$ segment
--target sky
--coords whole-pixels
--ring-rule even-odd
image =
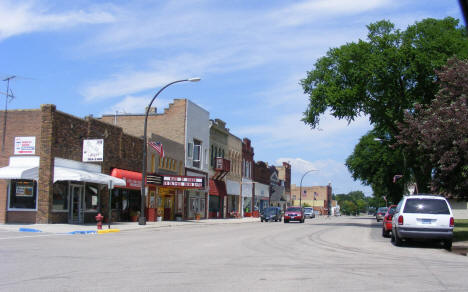
[[[312,70],[317,59],[325,55],[329,49],[366,38],[368,24],[385,19],[393,22],[400,30],[425,18],[442,18],[449,16],[463,20],[457,0],[417,0],[407,1],[383,0],[239,1],[189,0],[166,1],[97,1],[85,0],[63,1],[21,1],[0,0],[0,78],[17,75],[9,84],[16,97],[8,102],[8,109],[39,108],[41,104],[55,104],[58,110],[80,117],[120,113],[142,113],[155,93],[166,84],[172,81],[200,76],[201,81],[196,83],[184,82],[170,86],[161,93],[155,103],[159,113],[175,98],[187,98],[209,111],[211,119],[223,119],[232,133],[240,138],[249,137],[255,152],[254,159],[278,166],[287,160],[292,166],[292,184],[307,186],[331,184],[335,194],[359,190],[370,196],[373,190],[353,180],[344,163],[362,136],[372,128],[366,116],[360,117],[350,124],[332,117],[327,113],[322,116],[318,129],[312,129],[301,121],[309,101],[299,83]],[[0,92],[6,92],[6,82],[1,81]],[[0,94],[0,106],[4,108],[5,96]],[[305,172],[313,169],[318,170],[303,176]]]

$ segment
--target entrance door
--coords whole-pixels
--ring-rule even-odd
[[[162,218],[166,221],[167,220],[172,220],[172,214],[173,200],[173,196],[165,196],[164,199],[164,218]]]
[[[71,185],[70,188],[70,201],[69,216],[69,220],[68,220],[70,224],[84,224],[84,219],[83,196],[83,186],[81,185]]]

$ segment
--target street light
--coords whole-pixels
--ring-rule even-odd
[[[142,174],[141,195],[141,207],[139,221],[139,225],[146,225],[145,210],[145,206],[146,196],[145,192],[146,190],[145,186],[146,184],[147,152],[147,120],[150,108],[152,104],[158,95],[166,88],[173,84],[181,82],[197,82],[202,79],[197,77],[193,78],[185,79],[174,81],[166,85],[159,90],[154,96],[146,109],[145,119],[144,123],[143,148]]]
[[[314,171],[320,171],[316,169],[311,169],[313,170],[310,170],[304,173],[301,179],[300,184],[300,206],[302,209],[302,183],[303,179],[305,176],[307,174]]]

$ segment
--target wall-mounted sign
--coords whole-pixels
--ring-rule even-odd
[[[164,175],[163,178],[163,186],[181,187],[186,188],[204,188],[204,179],[201,177],[176,176],[168,176]]]
[[[35,145],[36,137],[15,137],[15,145],[14,154],[17,155],[34,155],[35,153]]]
[[[83,140],[83,162],[102,162],[103,160],[103,154],[104,146],[103,148],[104,140],[102,139],[92,139],[88,140]]]

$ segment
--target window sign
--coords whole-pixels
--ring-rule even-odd
[[[34,155],[35,153],[35,143],[36,137],[15,137],[15,145],[14,154],[17,155]]]
[[[103,160],[103,148],[104,140],[102,139],[93,139],[89,140],[83,140],[83,162],[102,162]]]
[[[33,186],[31,185],[20,185],[19,182],[16,186],[16,196],[19,197],[32,197],[33,195]]]

